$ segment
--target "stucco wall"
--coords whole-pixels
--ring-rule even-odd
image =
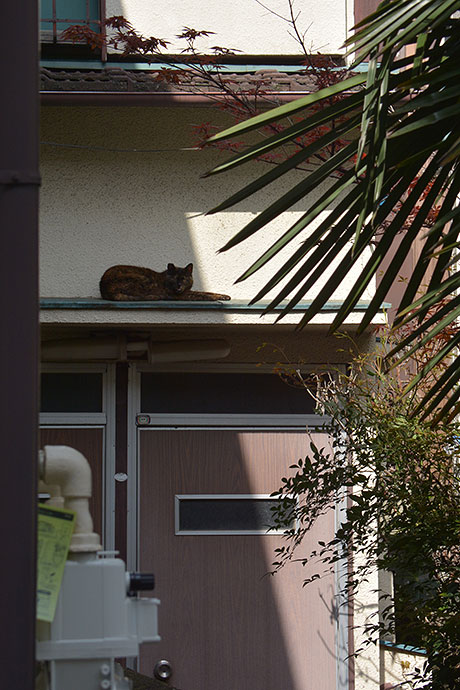
[[[147,36],[161,37],[170,41],[172,46],[177,45],[176,36],[185,27],[191,27],[195,29],[213,31],[214,35],[200,43],[202,49],[216,45],[237,49],[248,54],[297,54],[301,52],[297,43],[289,34],[289,25],[273,13],[289,17],[289,6],[287,0],[268,0],[262,4],[254,0],[235,0],[231,3],[223,3],[218,0],[209,0],[205,3],[198,3],[191,0],[178,0],[173,4],[163,0],[153,3],[148,0],[107,0],[107,16],[122,15],[129,19],[137,31]],[[353,24],[353,0],[301,0],[293,4],[297,14],[300,10],[298,25],[302,32],[306,31],[306,45],[314,51],[334,53],[339,52],[349,30]]]
[[[416,673],[416,669],[422,669],[426,660],[426,656],[402,651],[395,649],[382,649],[383,660],[382,663],[384,671],[384,675],[381,686],[384,690],[401,690],[402,688],[411,687],[411,681]]]
[[[234,209],[212,216],[204,216],[204,212],[254,176],[265,171],[264,164],[255,164],[251,170],[239,169],[236,173],[201,179],[200,175],[222,159],[222,153],[214,151],[181,151],[177,149],[193,145],[192,125],[216,117],[213,109],[106,108],[65,108],[49,107],[42,110],[42,141],[104,148],[100,150],[42,145],[41,244],[41,295],[48,297],[99,297],[99,279],[107,267],[119,263],[130,263],[163,270],[169,261],[183,267],[190,261],[194,262],[195,288],[228,293],[233,299],[248,301],[289,254],[290,249],[249,280],[235,285],[234,281],[292,222],[305,206],[301,205],[246,242],[226,253],[218,254],[218,249],[241,227],[272,200],[274,192],[290,188],[302,173],[294,173],[281,184],[255,196]],[[334,294],[334,299],[343,300],[352,277]],[[152,149],[151,153],[106,151],[111,148],[132,149]],[[371,297],[371,288],[364,298]]]

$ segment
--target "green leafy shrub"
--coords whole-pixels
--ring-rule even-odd
[[[316,560],[319,572],[326,565],[332,568],[339,559],[346,557],[349,565],[344,594],[351,597],[372,573],[381,570],[395,572],[395,592],[380,592],[380,616],[366,625],[368,643],[376,642],[384,635],[398,635],[400,640],[424,647],[427,661],[413,680],[413,687],[429,687],[435,690],[460,688],[460,485],[457,465],[460,452],[460,427],[456,421],[432,423],[430,418],[423,419],[415,412],[423,390],[413,388],[410,395],[401,395],[405,388],[404,372],[397,369],[390,374],[382,369],[383,351],[355,359],[351,373],[326,380],[318,379],[317,403],[320,412],[329,417],[326,429],[332,446],[321,448],[310,440],[310,456],[292,466],[293,474],[283,479],[278,495],[297,496],[297,529],[286,529],[287,543],[277,551],[275,570],[295,557],[297,547],[320,515],[332,509],[339,510],[338,497],[347,495],[341,521],[334,539],[322,543],[303,560],[304,564]],[[292,503],[283,510],[282,502],[276,516],[280,526],[292,513]],[[381,347],[388,350],[387,341]]]

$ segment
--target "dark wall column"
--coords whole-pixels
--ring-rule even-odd
[[[0,501],[0,513],[2,561],[0,591],[0,607],[2,622],[0,637],[0,688],[12,687],[30,690],[34,687],[35,589],[35,527],[36,505],[38,380],[38,2],[29,0],[2,3],[2,39],[0,43],[0,282],[0,410],[1,442],[0,451],[2,495]]]

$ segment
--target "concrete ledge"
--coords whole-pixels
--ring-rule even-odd
[[[148,327],[162,325],[272,325],[276,323],[285,305],[284,304],[269,312],[264,311],[269,302],[250,305],[243,301],[234,300],[222,302],[178,301],[123,302],[107,301],[95,298],[41,298],[40,322],[44,325],[65,325],[79,326],[83,325],[129,327]],[[333,322],[335,315],[342,305],[342,302],[331,302],[312,319],[310,325],[328,326]],[[304,312],[311,303],[300,303],[280,321],[280,325],[295,326],[301,321]],[[364,302],[359,304],[346,320],[345,324],[353,326],[359,324],[369,304]],[[385,304],[372,321],[373,326],[384,324],[386,321]]]
[[[140,309],[197,310],[220,310],[230,312],[250,312],[263,313],[270,302],[262,302],[252,305],[240,300],[220,301],[188,301],[182,300],[134,301],[130,302],[118,301],[111,301],[95,298],[40,298],[40,309],[99,309],[106,310],[123,309],[136,310]],[[337,312],[342,306],[342,302],[328,302],[320,313]],[[292,311],[297,312],[305,312],[312,302],[303,302],[296,305]],[[353,312],[366,312],[370,302],[360,302],[354,308]],[[268,313],[279,313],[286,307],[286,302],[283,303]],[[388,309],[391,305],[384,303],[379,311],[383,312]]]

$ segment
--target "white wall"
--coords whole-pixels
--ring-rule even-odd
[[[234,173],[203,179],[199,176],[222,159],[223,154],[215,151],[178,151],[193,144],[191,125],[215,116],[215,111],[207,109],[107,108],[43,108],[42,141],[110,148],[149,148],[157,151],[142,153],[42,147],[41,240],[41,295],[48,297],[99,297],[99,280],[104,271],[113,264],[128,263],[164,270],[168,261],[184,267],[190,261],[194,262],[195,288],[226,293],[235,299],[248,301],[272,274],[291,249],[249,280],[235,285],[234,281],[292,222],[304,205],[280,218],[248,241],[224,254],[217,254],[218,249],[256,213],[262,210],[274,197],[271,188],[243,203],[239,208],[212,216],[200,215],[246,182],[251,176],[265,172],[264,164],[255,164],[251,171],[240,168]],[[343,299],[350,284],[349,279],[336,294],[335,299]],[[296,172],[283,183],[286,190],[296,181],[301,173]]]
[[[288,35],[289,25],[269,10],[283,17],[289,17],[289,6],[287,0],[265,0],[262,5],[255,0],[235,0],[225,3],[220,0],[210,0],[200,3],[193,0],[177,0],[173,3],[162,0],[153,3],[149,0],[107,0],[107,16],[122,15],[129,19],[137,31],[144,35],[164,38],[177,45],[175,38],[185,26],[200,30],[212,31],[216,33],[200,45],[204,48],[216,45],[238,49],[247,54],[296,54],[300,52],[297,42]],[[296,13],[300,12],[298,27],[302,32],[307,30],[306,43],[313,51],[335,53],[339,51],[353,22],[353,0],[293,0]]]

